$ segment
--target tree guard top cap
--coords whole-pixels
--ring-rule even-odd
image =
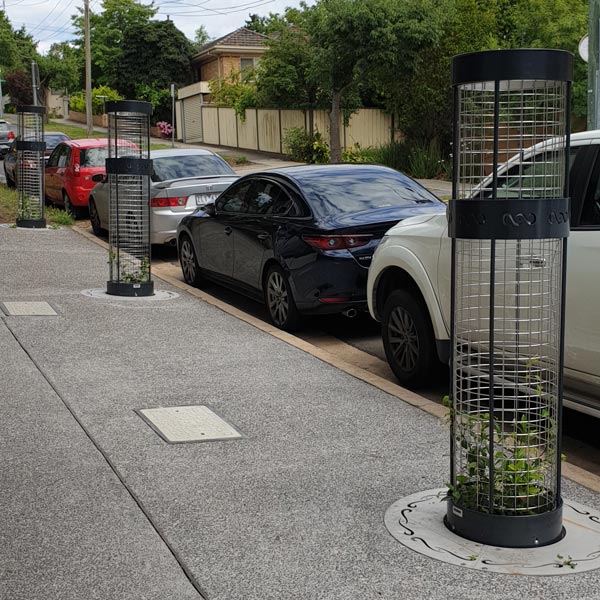
[[[28,105],[20,105],[22,106],[17,106],[16,111],[18,113],[28,113],[45,114],[46,110],[44,106]]]
[[[105,103],[105,113],[136,113],[148,115],[152,115],[152,107],[151,103],[143,101],[127,100],[122,100],[118,101],[109,101]]]
[[[573,54],[564,50],[542,49],[512,49],[510,50],[494,50],[462,54],[454,57],[452,61],[452,77],[453,85],[459,85],[476,82],[520,80],[573,81]]]

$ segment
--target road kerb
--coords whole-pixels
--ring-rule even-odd
[[[199,289],[189,285],[182,281],[164,272],[160,264],[152,267],[153,275],[175,287],[203,300],[209,304],[301,350],[310,354],[326,363],[395,397],[404,402],[424,411],[433,416],[443,420],[448,419],[448,408],[413,392],[380,376],[340,359],[333,354],[309,342],[282,330],[224,302]],[[594,491],[600,492],[600,476],[590,472],[567,461],[562,462],[562,475],[570,480]],[[76,226],[72,228],[88,239],[108,250],[108,244],[86,230]]]

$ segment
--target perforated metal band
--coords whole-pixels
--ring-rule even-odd
[[[555,239],[569,237],[569,200],[565,198],[558,199],[524,199],[513,202],[505,200],[492,200],[458,199],[450,201],[448,210],[449,236],[458,239],[502,239],[507,240],[530,239]]]
[[[139,175],[141,176],[150,175],[152,171],[152,160],[128,157],[120,157],[118,158],[107,158],[105,164],[107,174],[134,175]]]

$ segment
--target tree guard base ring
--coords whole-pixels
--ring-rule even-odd
[[[110,295],[133,297],[142,297],[154,295],[154,282],[138,283],[129,283],[108,281],[106,293]]]
[[[47,223],[45,219],[16,219],[16,227],[20,228],[37,229],[44,229],[47,227]]]
[[[458,535],[475,542],[492,546],[514,548],[533,548],[549,545],[559,541],[565,536],[565,530],[562,525],[563,504],[561,500],[555,509],[538,514],[530,515],[502,515],[485,513],[466,508],[457,507],[449,498],[447,502],[447,512],[443,522],[449,530]]]

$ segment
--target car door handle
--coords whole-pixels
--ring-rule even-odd
[[[269,238],[269,234],[264,232],[258,234],[257,237],[260,240],[266,240]]]
[[[233,231],[231,227],[230,228],[229,226],[224,229],[224,233],[227,235],[230,235],[232,232]]]

